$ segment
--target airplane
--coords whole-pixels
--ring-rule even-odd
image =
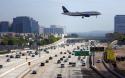
[[[73,16],[82,16],[82,18],[87,17],[94,16],[98,17],[96,16],[101,15],[101,13],[96,11],[92,11],[80,12],[71,12],[66,9],[65,6],[62,6],[63,12],[62,14],[64,15]]]

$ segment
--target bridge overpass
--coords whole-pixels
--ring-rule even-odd
[[[68,43],[77,42],[81,42],[91,40],[92,40],[105,41],[108,39],[104,38],[100,38],[96,37],[98,38],[65,38]]]

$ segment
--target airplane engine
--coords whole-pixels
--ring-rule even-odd
[[[85,17],[90,17],[90,15],[85,15]]]

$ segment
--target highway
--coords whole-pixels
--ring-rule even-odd
[[[39,48],[42,48],[40,49],[44,48],[44,49],[51,46],[55,45],[57,47],[54,49],[48,49],[46,50],[50,53],[45,52],[44,50],[40,51],[40,57],[39,55],[35,55],[33,58],[32,55],[28,55],[28,54],[24,56],[21,56],[21,58],[11,58],[9,63],[5,61],[10,57],[6,57],[6,55],[0,56],[0,64],[3,65],[3,68],[0,69],[0,78],[57,78],[57,75],[60,74],[62,75],[62,78],[101,78],[101,76],[97,74],[94,70],[90,68],[89,61],[89,56],[83,56],[79,57],[74,55],[73,50],[78,48],[79,45],[80,49],[88,50],[89,44],[88,42],[84,42],[82,43],[78,43],[61,46],[62,42],[59,46],[58,44],[58,43],[47,45]],[[106,78],[112,77],[110,78],[117,78],[109,72],[100,61],[100,63],[97,63],[98,58],[99,59],[102,59],[103,53],[101,52],[96,52],[95,55],[95,64],[94,66],[97,70],[99,72],[105,76],[105,77]],[[46,64],[44,66],[40,66],[41,62],[42,63]],[[59,61],[61,62],[57,64],[57,61],[62,59],[62,61]],[[33,71],[36,71],[36,74],[32,74]],[[16,54],[14,53],[11,55],[15,56]],[[22,53],[27,53],[27,50],[24,52]],[[28,65],[28,63],[29,62],[32,64]],[[28,58],[26,62],[26,57]],[[100,43],[98,46],[101,45]],[[51,58],[51,59],[48,58],[52,57]],[[74,64],[69,64],[72,63]],[[55,56],[56,55],[58,56]],[[49,62],[46,62],[47,61]],[[105,72],[105,75],[104,74]]]
[[[49,63],[45,63],[45,66],[44,67],[40,67],[40,64],[37,65],[32,68],[30,72],[23,77],[24,78],[45,78],[43,77],[48,78],[56,78],[57,76],[57,74],[61,74],[62,76],[62,78],[84,78],[82,77],[87,78],[93,78],[91,77],[96,78],[101,78],[100,76],[91,69],[89,67],[88,61],[88,57],[86,56],[87,57],[83,56],[81,58],[85,61],[86,65],[87,66],[81,66],[81,62],[82,61],[78,60],[78,57],[71,54],[65,53],[67,54],[62,53],[64,54],[58,54],[58,57],[53,57],[53,60],[49,60],[51,61]],[[74,47],[75,48],[78,48],[76,47],[80,44],[77,44],[73,46],[72,45],[68,46],[65,48],[63,49],[66,49],[61,52],[66,52],[68,50],[72,51]],[[65,56],[64,60],[61,62],[61,64],[59,64],[56,63],[59,58],[63,57],[64,56]],[[69,62],[75,62],[76,64],[76,66],[69,65]],[[36,70],[37,74],[31,74],[32,72],[32,70]],[[67,58],[69,59],[67,60],[69,61],[65,62],[63,61]],[[61,65],[62,64],[64,64],[64,68],[61,68]],[[68,58],[69,57],[67,56],[71,56],[71,58]]]

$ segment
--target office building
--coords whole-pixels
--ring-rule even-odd
[[[50,28],[44,28],[44,33],[49,34],[64,34],[64,29],[62,27],[58,27],[55,25],[51,25]]]
[[[12,28],[12,32],[19,33],[39,33],[39,25],[37,21],[30,17],[24,16],[20,16],[22,17],[17,17],[13,19]]]
[[[115,22],[114,20],[115,23],[114,32],[121,33],[121,34],[125,34],[125,15],[116,15],[115,18]]]
[[[64,28],[56,25],[51,25],[50,28],[44,28],[44,34],[48,34],[58,36],[62,37],[64,34]]]
[[[1,21],[0,24],[0,32],[4,33],[5,32],[9,32],[9,22],[7,21]]]

